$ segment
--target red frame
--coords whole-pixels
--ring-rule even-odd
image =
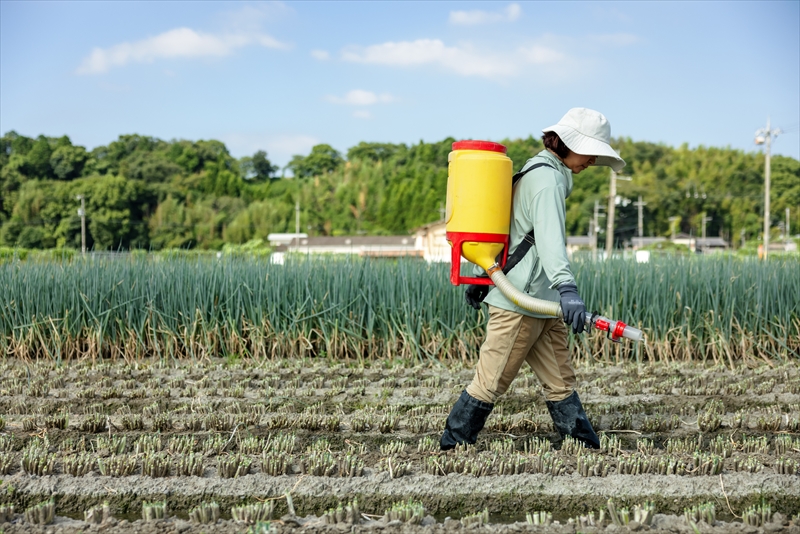
[[[451,265],[450,280],[452,284],[457,286],[462,284],[493,285],[491,278],[485,277],[465,277],[460,275],[462,244],[466,242],[497,243],[504,245],[500,264],[501,268],[505,266],[507,260],[509,243],[509,234],[458,232],[446,232],[447,239],[451,244]]]

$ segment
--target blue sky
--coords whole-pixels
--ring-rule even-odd
[[[25,135],[67,136],[88,148],[109,143],[122,133],[140,133],[166,139],[221,139],[238,158],[263,148],[279,165],[323,142],[343,151],[361,141],[416,143],[452,137],[492,139],[538,136],[542,128],[553,124],[572,106],[596,108],[610,119],[613,135],[669,144],[709,145],[754,150],[753,135],[771,116],[773,125],[788,130],[775,141],[774,152],[800,158],[800,2],[296,2],[45,2],[4,0],[0,2],[0,132],[14,130]]]

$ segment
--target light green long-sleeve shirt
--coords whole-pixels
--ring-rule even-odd
[[[566,249],[566,231],[565,227],[566,211],[565,200],[573,190],[572,172],[554,154],[544,150],[526,162],[523,170],[537,163],[546,163],[554,168],[540,167],[524,175],[517,184],[514,191],[510,227],[510,256],[526,235],[534,227],[536,243],[507,276],[515,287],[536,298],[556,302],[560,302],[560,295],[555,288],[564,283],[575,281],[571,271]],[[500,291],[492,288],[485,300],[487,304],[533,317],[545,318],[547,316],[532,313],[513,304]]]

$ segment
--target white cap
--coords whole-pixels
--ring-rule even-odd
[[[596,111],[585,108],[571,108],[556,125],[543,129],[543,133],[551,131],[557,133],[559,137],[569,149],[578,154],[596,156],[595,165],[602,165],[611,167],[615,172],[619,172],[626,164],[625,162],[610,145],[611,135],[610,124],[604,115]]]

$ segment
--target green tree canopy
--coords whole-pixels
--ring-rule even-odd
[[[267,157],[266,151],[259,150],[251,157],[248,156],[241,158],[239,165],[241,174],[244,179],[253,182],[262,182],[269,179],[276,178],[275,173],[279,170],[279,166],[273,166]]]
[[[340,153],[327,144],[320,144],[313,147],[310,154],[306,157],[295,155],[286,167],[291,171],[295,177],[304,178],[322,175],[335,171],[342,165],[344,161]]]
[[[291,231],[295,228],[295,203],[300,202],[300,228],[315,235],[372,234],[403,234],[439,218],[445,202],[448,164],[453,138],[431,143],[401,144],[361,142],[347,150],[347,160],[329,145],[317,145],[306,155],[295,156],[287,167],[296,179],[280,179],[265,150],[237,159],[217,140],[165,140],[137,134],[123,135],[107,145],[88,151],[65,137],[27,137],[11,131],[0,138],[0,245],[33,247],[80,246],[79,194],[86,198],[88,245],[99,249],[192,247],[219,249],[226,243],[243,243],[266,238],[269,233]],[[644,212],[645,235],[668,235],[672,231],[699,234],[703,216],[711,217],[706,233],[736,239],[743,230],[749,239],[758,238],[763,227],[763,187],[764,155],[725,148],[670,146],[621,138],[612,142],[628,163],[623,173],[633,180],[618,182],[618,196],[635,200],[640,194],[647,203]],[[607,205],[609,169],[594,166],[574,177],[574,188],[567,202],[567,229],[571,235],[587,233],[595,202]],[[772,160],[771,218],[775,233],[789,207],[795,232],[800,228],[800,161],[775,155]],[[516,171],[543,148],[540,139],[533,137],[503,140]],[[636,206],[625,202],[617,207],[616,241],[633,236],[637,226]]]

